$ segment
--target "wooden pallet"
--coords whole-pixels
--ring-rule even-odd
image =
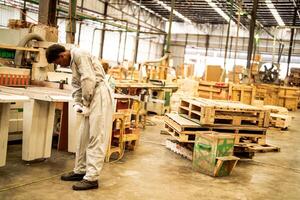
[[[266,109],[240,103],[240,102],[229,101],[215,100],[211,100],[200,98],[193,98],[191,99],[181,99],[180,105],[178,111],[180,115],[189,119],[201,125],[211,125],[234,126],[259,127],[269,127],[269,119],[270,111]]]
[[[193,158],[193,147],[189,147],[184,144],[181,143],[175,140],[166,140],[166,142],[165,144],[167,149],[169,149],[177,154],[178,154],[189,160],[192,160]]]
[[[265,144],[266,140],[266,128],[251,127],[247,127],[213,126],[206,126],[200,125],[183,117],[182,117],[177,114],[167,114],[165,117],[165,125],[166,131],[178,141],[181,142],[194,143],[197,134],[206,133],[204,132],[213,131],[222,133],[233,134],[235,137],[235,145],[243,142]]]
[[[244,144],[240,144],[234,145],[238,147],[243,147],[244,149],[244,151],[260,153],[271,152],[280,152],[280,148],[272,145],[266,144],[262,144],[264,145],[250,143],[246,144],[248,143],[242,143]]]
[[[277,128],[286,129],[290,126],[291,120],[291,116],[283,114],[279,114],[271,113],[270,118],[270,122],[271,126],[272,126]]]

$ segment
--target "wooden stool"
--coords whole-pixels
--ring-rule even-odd
[[[111,132],[109,140],[108,148],[105,160],[107,162],[109,162],[110,158],[113,153],[118,153],[119,155],[117,160],[121,159],[125,150],[125,144],[123,140],[123,136],[125,131],[125,115],[122,113],[114,113],[113,118],[113,123],[117,121],[115,120],[119,120],[120,122],[120,133],[118,139],[119,139],[118,144],[117,146],[112,146],[113,132],[113,131]]]

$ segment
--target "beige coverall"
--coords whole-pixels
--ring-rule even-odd
[[[98,59],[92,56],[87,52],[77,48],[71,49],[71,62],[70,64],[72,72],[72,86],[74,87],[73,96],[75,103],[88,107],[90,111],[89,115],[83,117],[78,132],[78,141],[76,149],[76,156],[74,172],[80,174],[86,173],[84,179],[91,181],[98,180],[100,172],[103,166],[109,140],[109,134],[111,134],[113,109],[113,102],[112,93],[105,79],[105,73]]]

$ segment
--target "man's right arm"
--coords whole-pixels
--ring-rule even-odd
[[[80,85],[80,81],[73,77],[72,80],[73,91],[72,96],[75,102],[75,104],[78,104],[82,106],[82,90]]]

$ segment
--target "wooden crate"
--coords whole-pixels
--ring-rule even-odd
[[[291,118],[290,116],[285,114],[281,114],[271,113],[270,116],[270,125],[277,128],[286,129],[290,126],[291,122]]]
[[[198,96],[203,98],[212,99],[227,100],[228,98],[229,87],[228,83],[220,82],[219,82],[200,81],[199,80],[198,95]]]
[[[256,88],[255,87],[250,85],[234,84],[229,84],[229,100],[242,102],[243,103],[247,104],[252,105],[255,99],[256,92]]]
[[[269,127],[269,118],[270,112],[266,109],[231,101],[223,101],[211,100],[200,98],[194,98],[192,99],[181,99],[180,105],[178,111],[180,115],[189,119],[199,124],[204,125],[211,125],[232,126],[261,127]]]
[[[298,106],[299,99],[300,89],[296,87],[288,87],[272,85],[264,84],[260,84],[256,85],[256,99],[261,100],[263,100],[265,105],[270,105],[281,106],[286,108],[289,110],[296,111]]]
[[[234,136],[235,140],[235,144],[239,144],[245,142],[249,143],[266,144],[266,128],[252,127],[245,127],[231,126],[233,127],[225,126],[204,126],[200,125],[181,116],[177,114],[167,114],[164,119],[166,132],[173,136],[177,141],[185,143],[194,143],[197,134],[204,133],[211,131],[227,134]]]
[[[299,88],[295,87],[287,87],[279,86],[278,89],[278,104],[276,105],[281,106],[286,108],[289,110],[296,111],[298,106],[299,90]]]
[[[213,176],[226,176],[230,175],[238,160],[238,158],[233,156],[234,141],[234,137],[232,135],[216,133],[214,132],[199,134],[196,138],[193,155],[193,169],[200,172]]]

